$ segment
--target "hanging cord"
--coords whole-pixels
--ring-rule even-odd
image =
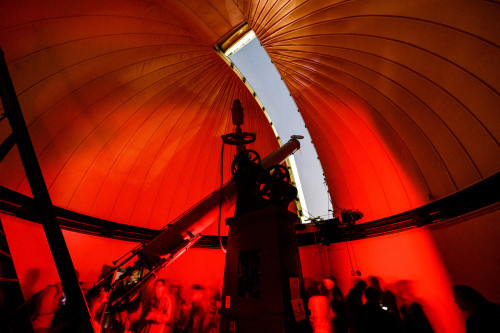
[[[349,241],[348,243],[350,244],[354,260],[355,267],[356,269],[356,273],[360,272],[359,271],[359,268],[357,262],[357,260],[355,254],[354,248],[352,242],[353,234],[354,233],[350,232]]]
[[[348,243],[348,241],[346,241],[345,244],[346,244],[346,248],[348,253],[351,269],[351,273],[354,272],[354,269],[351,257],[349,248]]]
[[[356,269],[356,273],[357,271],[358,273],[359,269],[355,253],[354,248],[352,242],[352,240],[350,243],[352,251],[353,256]]]
[[[227,253],[227,251],[224,247],[222,243],[221,236],[221,217],[222,211],[223,191],[222,193],[223,185],[223,162],[224,144],[224,140],[222,144],[221,156],[221,160],[220,179],[220,197],[219,204],[218,225],[218,238],[220,249],[225,253]]]
[[[351,261],[352,272],[355,272],[356,275],[360,272],[355,254],[354,248],[352,244],[353,232],[352,227],[353,229],[354,225],[350,226],[349,227],[349,240],[345,242],[348,249],[349,256],[349,260]],[[352,264],[351,257],[349,251],[349,244],[350,244],[354,260],[354,266],[356,270],[355,271]]]
[[[352,275],[354,271],[355,272],[351,256],[349,247],[349,243],[352,238],[351,234],[352,234],[351,226],[348,223],[347,226],[348,231],[349,239],[345,242],[347,251],[348,252],[349,260],[351,268],[351,273]]]

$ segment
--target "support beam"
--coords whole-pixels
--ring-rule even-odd
[[[47,187],[24,119],[5,60],[3,52],[0,48],[0,96],[8,119],[13,132],[34,200],[36,209],[39,214],[62,285],[67,298],[67,303],[71,308],[82,328],[81,332],[94,332],[88,308],[81,290],[71,258],[61,229],[58,223]]]
[[[4,141],[1,145],[0,143],[0,162],[3,160],[12,149],[15,145],[15,137],[13,133],[11,133]]]

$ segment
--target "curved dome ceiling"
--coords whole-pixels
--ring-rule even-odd
[[[361,209],[367,221],[412,209],[465,188],[500,171],[500,47],[500,6],[489,1],[414,1],[409,4],[395,1],[163,1],[30,1],[3,1],[0,12],[0,40],[54,205],[106,219],[158,229],[218,187],[221,135],[231,131],[230,110],[233,99],[241,99],[247,112],[245,130],[256,131],[259,139],[250,147],[265,155],[279,146],[270,125],[248,88],[212,47],[247,20],[281,74],[301,112],[316,147],[335,208]],[[28,195],[29,189],[16,149],[12,149],[0,164],[0,184]],[[6,121],[0,121],[0,143],[11,133]],[[226,179],[233,151],[225,150]]]
[[[380,218],[414,208],[462,189],[495,173],[500,169],[500,101],[499,97],[500,79],[500,5],[484,1],[421,1],[407,2],[383,1],[305,1],[300,3],[258,2],[260,6],[245,4],[241,8],[284,79],[302,114],[318,152],[334,204],[338,208],[359,208],[368,219]]]
[[[240,99],[246,111],[244,129],[258,132],[258,140],[248,147],[258,151],[264,156],[280,146],[267,119],[247,87],[220,56],[214,52],[211,42],[199,37],[188,25],[177,19],[167,7],[142,1],[116,2],[60,2],[50,4],[16,5],[1,11],[6,20],[2,19],[1,42],[22,109],[54,204],[75,211],[114,221],[152,228],[160,228],[219,187],[221,135],[233,131],[230,110],[234,99]],[[12,150],[0,165],[1,185],[28,194],[29,188],[17,151]],[[235,150],[226,148],[226,181],[230,176],[229,167]],[[5,120],[2,124],[2,142],[10,132]]]

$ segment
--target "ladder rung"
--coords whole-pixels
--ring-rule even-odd
[[[20,281],[16,278],[4,278],[0,277],[0,282],[17,282]]]
[[[0,255],[3,255],[9,258],[12,258],[10,254],[2,250],[0,250]]]

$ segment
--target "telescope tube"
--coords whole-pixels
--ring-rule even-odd
[[[220,195],[219,191],[215,191],[197,205],[192,208],[177,220],[170,224],[157,236],[138,251],[146,259],[153,262],[159,259],[158,257],[169,255],[180,244],[187,238],[193,235],[198,235],[211,224],[218,220],[218,212],[220,199]],[[280,164],[284,162],[286,158],[300,148],[300,143],[297,139],[292,137],[288,142],[264,158],[261,163],[262,167],[266,169],[273,165]],[[235,182],[231,180],[222,187],[223,194],[222,211],[224,213],[228,211],[236,202],[236,197],[237,187]]]

